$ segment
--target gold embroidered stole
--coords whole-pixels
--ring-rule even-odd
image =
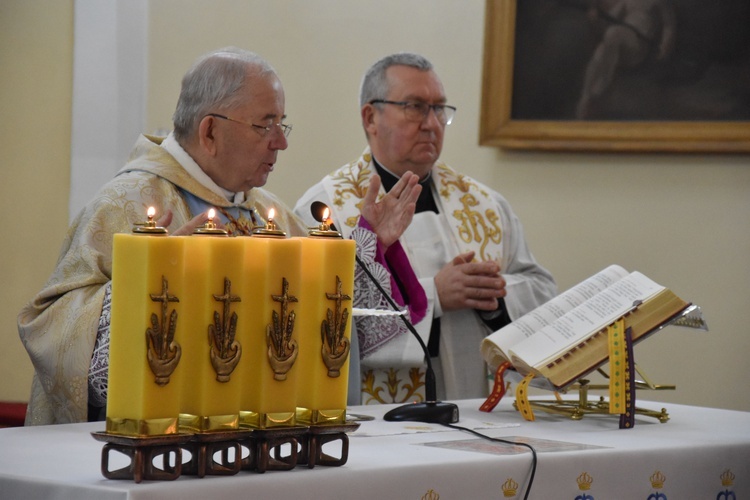
[[[502,255],[501,244],[502,238],[502,229],[500,223],[500,209],[486,187],[469,177],[458,173],[443,163],[438,162],[432,170],[434,188],[436,192],[436,202],[450,227],[450,231],[461,252],[474,251],[476,261],[494,260],[501,263]],[[358,223],[361,206],[372,176],[376,173],[369,147],[357,161],[344,166],[323,180],[324,187],[333,204],[332,209],[335,219],[343,222],[342,227],[338,228],[347,238]],[[379,198],[386,193],[382,187]]]

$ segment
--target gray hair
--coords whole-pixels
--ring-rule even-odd
[[[173,117],[175,139],[182,143],[190,140],[197,130],[200,120],[207,114],[213,111],[229,110],[242,104],[241,99],[238,94],[249,76],[263,76],[276,73],[269,63],[255,53],[234,47],[226,47],[207,54],[199,58],[183,77],[181,91]]]
[[[376,62],[368,69],[363,78],[360,89],[360,108],[373,100],[386,99],[389,89],[389,85],[386,76],[387,69],[395,65],[399,65],[412,67],[422,71],[429,71],[433,69],[433,65],[428,60],[422,56],[417,54],[404,52],[386,56]]]

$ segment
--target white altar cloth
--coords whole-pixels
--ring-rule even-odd
[[[258,498],[280,500],[288,498],[366,499],[483,499],[522,498],[530,474],[531,454],[527,450],[481,440],[470,434],[433,424],[384,422],[381,416],[394,405],[351,407],[349,413],[375,416],[350,435],[349,460],[343,467],[298,467],[292,471],[240,472],[233,476],[183,476],[174,481],[106,480],[100,473],[102,443],[93,439],[89,433],[104,430],[104,423],[97,423],[0,429],[0,499],[157,499]],[[730,499],[750,498],[750,413],[643,401],[640,406],[657,410],[666,405],[671,420],[663,424],[648,417],[638,417],[634,429],[619,429],[616,416],[586,416],[581,422],[538,412],[536,422],[525,422],[511,406],[507,396],[493,413],[478,412],[480,400],[460,401],[460,425],[470,426],[494,437],[532,442],[538,449],[538,465],[530,499]],[[504,496],[502,486],[510,478],[519,485],[515,496]],[[590,489],[581,490],[577,478],[589,478]],[[655,486],[650,478],[663,478],[663,484]]]

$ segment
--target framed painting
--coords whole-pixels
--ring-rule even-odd
[[[750,29],[750,0],[724,0],[715,3],[702,0],[486,0],[480,144],[515,149],[570,151],[697,152],[750,153]]]

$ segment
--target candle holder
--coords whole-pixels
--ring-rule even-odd
[[[334,229],[333,230],[331,225],[323,221],[319,226],[309,228],[308,235],[310,237],[333,238],[337,238],[341,239],[342,237],[341,233]]]
[[[204,225],[199,227],[194,230],[193,234],[198,235],[221,236],[228,236],[228,231],[217,227],[214,221],[215,215],[215,211],[213,208],[208,211],[208,219]]]
[[[165,236],[168,234],[168,230],[163,227],[157,226],[154,220],[155,211],[155,207],[149,207],[147,211],[147,221],[135,224],[132,229],[132,233],[139,234],[157,236]]]
[[[268,218],[267,223],[263,226],[258,226],[253,229],[252,234],[263,237],[286,237],[286,232],[278,228],[277,224],[273,220],[273,215],[271,214]]]

